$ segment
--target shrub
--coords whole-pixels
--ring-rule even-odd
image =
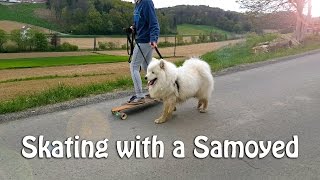
[[[197,42],[197,37],[195,36],[191,36],[191,42],[192,44],[196,44]]]
[[[3,52],[8,53],[15,53],[19,52],[19,49],[17,45],[15,44],[9,44],[7,43],[3,45]]]
[[[98,42],[99,49],[103,50],[107,50],[107,44],[102,42]]]
[[[171,47],[175,45],[176,44],[166,41],[164,42],[159,42],[158,45],[160,47]]]
[[[78,46],[70,44],[71,43],[65,42],[63,44],[59,46],[57,50],[60,51],[65,51],[63,52],[70,51],[77,51],[78,50]]]
[[[178,35],[176,36],[177,40],[177,44],[180,45],[184,43],[183,36],[182,35]]]
[[[104,50],[113,50],[118,48],[118,45],[116,43],[112,42],[98,42],[99,48],[99,49]],[[123,48],[123,47],[124,46],[120,47]]]
[[[127,45],[125,44],[124,43],[121,47],[121,49],[127,49]]]
[[[8,39],[4,30],[0,29],[0,52],[4,51],[3,50],[3,46],[7,41]]]
[[[204,34],[199,34],[199,37],[198,42],[201,43],[208,42],[208,36]]]
[[[117,44],[113,42],[108,42],[107,44],[107,48],[110,50],[112,50],[117,48]]]
[[[36,51],[47,51],[48,49],[48,41],[45,35],[46,34],[44,34],[40,32],[35,32],[33,35],[32,40],[34,47]]]

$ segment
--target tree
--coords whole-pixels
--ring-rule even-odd
[[[6,32],[4,30],[0,29],[0,53],[3,49],[3,44],[5,44],[6,43],[8,39],[6,35]]]
[[[12,30],[10,34],[10,40],[14,42],[15,42],[21,52],[21,50],[26,50],[27,44],[25,38],[23,38],[20,30]]]
[[[308,24],[308,18],[304,15],[304,11],[307,4],[309,4],[308,13],[311,17],[311,0],[238,0],[237,2],[241,4],[241,7],[249,10],[254,13],[269,12],[274,12],[286,10],[290,11],[294,11],[296,15],[296,25],[295,29],[294,38],[300,42],[304,40],[305,34],[305,30]]]
[[[34,31],[32,38],[32,42],[34,47],[36,51],[46,51],[48,48],[48,41],[46,35],[38,31]]]
[[[91,7],[88,12],[86,22],[87,25],[89,30],[89,34],[92,34],[101,33],[102,22],[103,22],[101,14],[93,7]]]

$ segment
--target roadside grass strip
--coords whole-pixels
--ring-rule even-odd
[[[256,45],[261,42],[269,41],[277,37],[273,35],[268,35],[264,37],[260,36],[256,36],[248,38],[246,42],[233,45],[225,47],[216,51],[205,54],[201,58],[208,62],[214,72],[217,72],[227,68],[236,66],[238,65],[247,64],[264,61],[276,58],[285,57],[285,56],[294,55],[313,50],[320,49],[320,41],[315,38],[313,39],[307,39],[305,43],[295,47],[287,49],[279,49],[273,52],[265,53],[254,54],[251,49]],[[181,65],[181,62],[177,63]]]
[[[81,74],[65,75],[66,76],[60,75],[54,75],[42,76],[36,77],[20,78],[4,80],[5,81],[0,81],[0,84],[14,82],[28,81],[35,80],[45,80],[52,79],[69,78],[87,77],[101,76],[112,75],[116,73],[94,73],[92,74]]]
[[[104,93],[111,92],[118,90],[125,90],[131,88],[133,85],[131,78],[122,78],[115,81],[110,81],[103,83],[94,84],[83,86],[78,87],[74,87],[62,84],[58,85],[57,87],[46,90],[40,93],[36,93],[17,97],[17,98],[7,101],[0,102],[0,114],[10,113],[15,112],[46,105],[58,103],[67,101],[78,98],[87,97],[91,95],[95,95]]]
[[[91,55],[87,56],[81,56],[61,57],[57,57],[35,58],[25,58],[17,59],[6,59],[0,60],[0,70],[3,69],[13,69],[30,68],[43,67],[64,66],[80,65],[93,64],[114,63],[121,62],[125,62],[129,59],[128,58],[127,56],[122,56],[102,55]]]

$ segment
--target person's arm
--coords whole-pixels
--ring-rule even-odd
[[[150,45],[153,47],[157,47],[157,42],[159,37],[160,31],[160,29],[156,13],[153,2],[151,1],[147,1],[146,6],[147,6],[146,11],[146,17],[148,17],[149,24],[150,38]]]

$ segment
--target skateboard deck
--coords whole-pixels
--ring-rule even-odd
[[[153,104],[159,103],[160,101],[153,99],[149,98],[145,98],[145,102],[140,104],[129,104],[125,103],[122,105],[115,107],[111,109],[112,114],[118,117],[123,120],[127,119],[128,115],[124,112],[129,110],[138,109],[144,107],[149,106]]]

